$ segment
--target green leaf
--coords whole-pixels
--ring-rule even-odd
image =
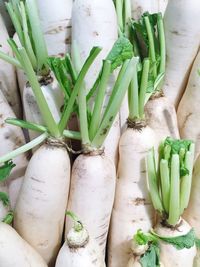
[[[112,66],[112,68],[111,66],[112,71],[118,67],[118,66],[122,65],[125,60],[130,59],[133,57],[133,46],[130,41],[126,38],[124,37],[120,37],[115,43],[112,49],[108,55],[106,59],[110,61]]]
[[[14,215],[12,211],[10,211],[2,221],[4,223],[11,225],[14,217]]]
[[[8,194],[4,192],[0,192],[0,202],[1,200],[4,206],[8,206],[9,204],[10,203]]]
[[[9,176],[11,172],[11,170],[16,166],[12,161],[9,161],[5,162],[3,166],[0,167],[0,182],[2,182],[6,180]]]
[[[191,229],[186,235],[175,237],[163,237],[156,234],[155,235],[161,240],[165,242],[174,246],[177,250],[181,250],[185,248],[188,249],[189,249],[195,245],[196,239],[194,229]]]
[[[154,244],[152,243],[149,248],[144,255],[140,258],[140,262],[142,266],[143,267],[159,267],[160,265],[160,253],[159,248],[157,244]]]
[[[138,230],[136,234],[134,236],[134,240],[135,240],[137,244],[142,245],[146,245],[149,241],[148,237],[143,233],[141,229],[139,230]]]

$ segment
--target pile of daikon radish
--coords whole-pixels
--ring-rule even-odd
[[[0,0],[0,267],[7,267],[141,267],[200,267],[200,106],[198,102],[200,98],[200,0],[56,0]]]

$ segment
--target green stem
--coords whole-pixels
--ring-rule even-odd
[[[160,162],[160,172],[161,184],[161,188],[163,203],[164,208],[167,214],[169,213],[169,208],[170,190],[170,176],[169,172],[168,161],[163,159]]]
[[[127,90],[130,83],[132,79],[134,71],[137,68],[138,58],[135,58],[135,57],[130,60],[126,61],[123,65],[127,66],[124,75],[121,80],[116,82],[117,84],[117,88],[115,84],[111,97],[112,101],[113,102],[108,105],[104,116],[100,126],[97,132],[97,133],[92,141],[92,146],[96,148],[100,148],[103,144],[107,135],[108,134],[111,127],[120,108],[122,102]],[[128,66],[127,64],[128,61]]]
[[[192,176],[194,157],[194,152],[195,148],[194,144],[191,144],[190,147],[190,151],[187,151],[185,157],[185,167],[188,169],[189,173],[189,174],[181,178],[181,185],[180,202],[180,214],[182,214],[187,207],[189,202],[191,189],[192,183]]]
[[[166,62],[166,50],[165,35],[163,22],[162,15],[160,12],[158,15],[158,32],[160,47],[160,60],[159,73],[163,73],[165,72]]]
[[[129,119],[134,120],[135,118],[139,118],[139,96],[138,79],[138,73],[136,68],[135,71],[133,74],[133,78],[129,87],[128,95],[129,111]]]
[[[154,150],[153,149],[148,153],[147,158],[147,165],[148,179],[149,189],[153,205],[155,209],[156,210],[160,213],[162,214],[164,211],[164,210],[160,196],[157,182],[157,178],[155,162]]]
[[[148,81],[149,73],[150,63],[149,59],[144,59],[143,64],[142,73],[140,89],[139,98],[139,115],[142,120],[144,117],[144,112],[145,98],[147,90],[148,85]]]
[[[78,96],[79,110],[79,116],[80,128],[82,140],[82,146],[90,144],[89,134],[88,127],[87,109],[86,98],[86,90],[85,85],[82,85],[79,92]]]
[[[19,52],[23,63],[24,70],[27,76],[36,99],[38,105],[44,121],[47,126],[49,131],[52,136],[56,137],[60,137],[61,133],[60,133],[57,125],[55,121],[44,96],[42,92],[38,81],[30,61],[24,48],[19,48]]]
[[[20,7],[22,20],[22,24],[24,37],[24,47],[26,50],[32,65],[34,70],[37,70],[37,60],[34,53],[32,45],[30,40],[29,31],[28,29],[27,18],[24,3],[22,2],[20,2]]]
[[[97,131],[100,124],[102,111],[102,108],[105,95],[107,86],[111,71],[111,64],[109,61],[105,60],[103,63],[103,69],[101,79],[99,85],[98,91],[96,99],[94,106],[94,110],[93,112],[91,121],[89,131],[90,140],[92,140],[94,137]]]
[[[22,68],[22,67],[19,61],[16,59],[0,51],[0,59],[1,59],[9,63],[10,64],[11,64],[17,68],[23,69]]]
[[[83,85],[84,81],[84,79],[90,67],[94,61],[101,50],[102,49],[98,47],[94,47],[91,51],[89,56],[86,61],[79,74],[75,85],[66,108],[63,113],[62,117],[59,123],[59,129],[61,133],[63,132],[69,119],[71,112],[72,109],[78,93],[79,93],[79,91]]]
[[[180,218],[180,165],[179,156],[178,154],[174,154],[173,156],[172,154],[171,167],[171,176],[170,195],[169,214],[168,220],[167,220],[170,225],[175,226],[178,222]]]
[[[123,16],[123,1],[125,0],[117,0],[115,1],[116,3],[116,10],[118,22],[119,29],[122,34],[124,31]]]
[[[23,47],[24,45],[24,36],[21,24],[18,18],[16,13],[14,12],[13,7],[11,3],[5,3],[10,17],[14,26],[16,32],[20,42]]]
[[[73,220],[74,224],[74,230],[78,232],[82,231],[84,227],[83,226],[83,225],[76,215],[72,212],[71,211],[67,211],[66,214],[68,216]]]
[[[148,15],[147,17],[146,15],[144,18],[147,31],[148,38],[149,40],[149,44],[150,54],[151,62],[153,69],[153,74],[155,80],[157,76],[156,56],[155,49],[154,39],[151,26],[149,19]]]
[[[33,123],[28,122],[14,118],[9,118],[5,120],[6,123],[20,127],[26,129],[41,132],[48,132],[48,131],[47,127]],[[64,136],[67,138],[77,140],[81,140],[81,136],[80,132],[68,130],[64,130],[63,135]]]
[[[26,10],[30,24],[32,39],[34,43],[38,65],[38,69],[41,70],[38,74],[43,75],[44,75],[48,74],[49,70],[49,69],[46,64],[47,62],[48,54],[46,45],[43,34],[37,7],[36,2],[35,0],[26,0],[25,4]]]
[[[43,142],[49,136],[47,132],[46,132],[41,135],[28,143],[20,147],[13,151],[12,151],[1,157],[0,158],[0,164],[4,163],[5,162],[15,158],[19,155],[24,153],[30,150]]]
[[[131,7],[131,1],[129,0],[124,0],[124,19],[125,31],[124,29],[125,33],[125,35],[129,40],[130,38],[130,23],[132,15],[131,12],[132,8]]]

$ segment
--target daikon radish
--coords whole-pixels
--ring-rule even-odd
[[[72,229],[68,232],[66,239],[66,240],[59,253],[56,262],[56,267],[78,267],[82,266],[83,267],[105,267],[105,263],[99,248],[97,244],[95,242],[89,235],[88,231],[84,228],[83,224],[74,216],[75,215],[68,212],[72,217],[74,221],[74,225]]]
[[[64,56],[66,52],[70,52],[71,38],[71,16],[72,10],[73,0],[59,0],[55,1],[47,0],[37,0],[39,13],[40,13],[41,24],[48,50],[48,54],[51,56]]]
[[[133,234],[139,228],[148,231],[153,226],[154,214],[153,207],[151,204],[146,183],[145,156],[149,149],[154,146],[156,141],[154,131],[146,124],[144,116],[144,105],[148,84],[150,63],[149,59],[145,59],[139,74],[136,68],[135,69],[129,89],[129,116],[127,122],[127,128],[121,136],[119,144],[119,152],[118,175],[114,205],[108,242],[108,267],[119,267],[126,266],[132,253],[131,251],[130,244]]]
[[[0,90],[0,145],[0,156],[2,156],[7,153],[19,147],[24,144],[25,144],[25,141],[24,136],[22,130],[14,126],[6,124],[5,121],[8,117],[15,117],[15,115],[10,107],[7,102]],[[11,171],[10,179],[15,179],[18,177],[23,175],[28,162],[27,161],[26,154],[22,154],[17,157],[13,162],[17,165],[16,166],[12,172]]]
[[[10,226],[4,223],[0,223],[0,258],[1,266],[12,267],[18,266],[23,267],[47,267],[46,263],[44,261],[40,255],[26,242],[22,239],[16,231]]]
[[[20,120],[14,119],[6,120],[11,124],[42,132],[43,134],[25,145],[5,155],[0,158],[0,163],[6,162],[20,154],[46,141],[33,155],[29,163],[25,174],[23,183],[17,201],[14,213],[14,226],[18,233],[41,254],[49,266],[55,266],[55,262],[57,254],[61,245],[62,236],[64,224],[65,212],[67,204],[70,179],[70,162],[64,137],[80,138],[77,133],[73,133],[65,130],[69,118],[75,102],[78,93],[83,84],[84,78],[89,68],[101,49],[96,48],[92,51],[88,59],[81,70],[80,74],[75,83],[73,90],[71,90],[63,110],[62,119],[56,123],[46,101],[27,54],[24,48],[18,48],[17,51],[20,61],[24,63],[24,67],[27,77],[35,95],[42,116],[46,126],[34,124]],[[65,79],[65,84],[68,84],[71,79],[69,72]]]
[[[21,117],[22,116],[22,112],[20,99],[19,94],[17,87],[16,76],[14,67],[8,63],[3,61],[4,60],[0,59],[0,76],[1,90],[6,98],[10,106],[11,106],[17,117]],[[4,57],[11,56],[12,56],[12,51],[8,44],[7,45],[8,34],[2,18],[0,14],[0,25],[1,33],[0,37],[1,53],[3,52]]]
[[[194,168],[192,186],[190,200],[188,207],[185,211],[184,215],[183,216],[185,220],[187,220],[194,229],[198,239],[199,237],[200,239],[200,234],[199,219],[200,215],[199,208],[199,199],[200,181],[200,157],[199,155],[195,163]],[[196,267],[200,266],[200,253],[199,248],[197,254],[195,261],[194,267]]]
[[[93,46],[98,46],[102,47],[101,53],[94,63],[85,79],[86,85],[88,91],[93,85],[102,66],[102,59],[105,59],[108,53],[111,49],[114,43],[117,39],[117,19],[113,2],[112,0],[96,0],[92,1],[88,0],[75,0],[73,5],[72,14],[72,41],[75,42],[80,52],[81,62],[84,62],[90,51]],[[111,129],[109,133],[104,144],[106,153],[117,165],[118,157],[118,143],[120,135],[119,118],[117,115],[116,120]],[[107,98],[105,101],[105,107],[109,98],[111,91],[115,78],[113,73],[106,91]],[[93,106],[93,100],[92,103]]]
[[[180,100],[184,92],[186,87],[189,74],[192,64],[198,51],[200,40],[200,26],[198,22],[200,11],[200,6],[198,0],[193,0],[189,2],[186,0],[177,1],[175,0],[170,0],[167,6],[164,19],[165,30],[166,38],[167,58],[165,83],[164,84],[163,90],[166,96],[175,106],[177,108]]]
[[[178,119],[179,128],[181,137],[184,138],[190,139],[194,141],[196,149],[195,154],[196,158],[199,155],[200,151],[200,143],[199,141],[200,129],[198,126],[199,119],[200,113],[199,102],[200,96],[199,92],[200,82],[200,76],[198,70],[199,72],[200,66],[200,52],[199,52],[197,57],[196,58],[192,68],[188,83],[184,94],[179,104],[177,113]]]
[[[12,179],[12,180],[7,182],[8,189],[8,193],[10,202],[10,206],[12,210],[14,210],[16,205],[17,199],[18,196],[21,188],[21,186],[23,182],[24,177],[23,176],[21,177],[17,177],[16,179]]]
[[[92,118],[95,127],[93,128],[87,118],[86,99],[84,88],[79,96],[80,129],[81,129],[83,154],[78,157],[73,165],[68,206],[68,210],[72,210],[81,218],[83,223],[89,231],[91,238],[94,238],[99,245],[102,252],[104,255],[110,219],[114,199],[116,176],[116,172],[114,162],[110,160],[106,153],[102,150],[103,143],[116,116],[131,79],[133,72],[136,67],[136,59],[134,58],[124,62],[119,73],[117,80],[113,88],[112,93],[102,118],[99,118],[100,116],[105,96],[106,87],[109,81],[111,64],[108,60],[104,60],[100,86],[95,99],[95,106],[94,108],[96,116]],[[71,224],[67,219],[66,224],[66,235],[71,228]],[[91,131],[92,127],[94,131],[94,136]],[[100,106],[100,110],[96,112],[99,106]]]
[[[132,18],[134,18],[136,20],[140,19],[141,15],[145,12],[154,13],[158,12],[159,8],[159,1],[153,0],[145,1],[147,0],[131,0],[132,10]]]
[[[195,237],[194,231],[188,223],[181,218],[181,216],[187,207],[189,202],[192,180],[192,175],[194,155],[194,143],[186,140],[175,140],[167,138],[161,146],[159,156],[158,170],[156,171],[155,157],[153,150],[149,152],[147,160],[148,176],[148,181],[151,197],[155,210],[159,213],[160,221],[155,227],[152,234],[158,239],[158,243],[160,250],[160,259],[163,263],[165,267],[177,266],[184,267],[193,266],[193,262],[196,254]]]

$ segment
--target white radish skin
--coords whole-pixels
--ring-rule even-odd
[[[23,177],[19,177],[10,181],[8,181],[8,192],[10,203],[11,208],[13,211],[16,205],[17,199],[17,198],[19,194],[23,181],[24,177],[22,176]]]
[[[11,108],[3,95],[0,89],[0,145],[0,156],[2,156],[8,153],[25,144],[25,141],[24,136],[22,130],[18,127],[4,123],[7,118],[15,118],[15,114]],[[21,176],[24,175],[24,172],[27,165],[27,159],[25,154],[21,154],[12,161],[16,164],[16,166],[12,171],[10,177],[10,179],[16,178]]]
[[[61,108],[63,104],[64,100],[64,98],[61,90],[58,86],[56,80],[45,85],[41,85],[41,89],[44,96],[46,100],[52,114],[56,122],[59,122],[61,115]],[[36,101],[35,96],[33,92],[31,87],[26,86],[26,87],[23,92],[23,98],[24,114],[27,121],[36,123],[42,125],[44,125],[44,120],[43,122],[42,116]],[[29,131],[30,140],[32,140],[40,134],[37,132]]]
[[[187,249],[178,250],[173,246],[165,242],[161,241],[159,241],[160,251],[160,259],[163,263],[165,267],[170,267],[174,266],[179,267],[186,267],[193,266],[193,262],[196,254],[197,253],[196,246],[191,247],[193,248]],[[179,226],[178,226],[176,230],[168,227],[165,227],[160,224],[158,224],[155,228],[155,232],[159,235],[163,237],[176,237],[180,236],[185,235],[191,230],[191,226],[185,221],[181,219],[181,222]]]
[[[156,98],[150,99],[147,103],[145,107],[145,112],[148,125],[153,129],[155,133],[157,138],[156,137],[157,146],[159,146],[160,142],[167,138],[167,137],[171,137],[177,139],[180,137],[179,134],[176,111],[173,104],[170,103],[168,99],[164,96]]]
[[[127,265],[129,259],[132,254],[131,247],[131,240],[138,229],[142,229],[145,232],[149,231],[153,224],[154,212],[150,199],[146,182],[146,174],[145,159],[147,152],[155,145],[155,135],[153,131],[150,127],[147,126],[140,129],[141,131],[129,128],[124,132],[120,139],[119,148],[119,154],[118,175],[115,198],[114,206],[112,214],[111,225],[108,244],[108,267],[122,267]]]
[[[127,267],[142,267],[141,263],[140,262],[138,257],[138,259],[134,259],[133,256],[129,261]],[[164,267],[164,266],[160,261],[160,267]]]
[[[0,223],[0,262],[2,267],[14,267],[18,266],[23,267],[47,267],[46,263],[44,261],[40,255],[26,242],[22,239],[16,231],[10,226],[6,224],[2,223]]]
[[[158,7],[159,12],[161,12],[164,16],[164,14],[166,10],[167,5],[169,1],[170,0],[158,0],[159,9]]]
[[[200,152],[200,129],[199,125],[200,115],[200,105],[199,107],[200,95],[199,89],[200,87],[200,76],[198,72],[200,68],[200,52],[199,52],[197,57],[196,58],[192,68],[187,86],[184,94],[180,102],[177,113],[178,119],[179,127],[181,138],[194,140],[193,141],[195,142],[196,152],[196,156],[198,156]]]
[[[72,40],[75,41],[79,49],[82,63],[86,60],[91,50],[95,46],[99,46],[103,48],[101,52],[96,59],[87,74],[85,80],[88,91],[92,86],[95,81],[102,66],[102,60],[106,58],[112,47],[118,37],[118,31],[117,18],[115,8],[112,0],[75,0],[72,11]],[[106,139],[104,144],[105,148],[105,152],[115,163],[117,166],[118,156],[118,143],[120,135],[119,117],[117,117]],[[106,94],[108,99],[111,92],[112,87],[108,86]],[[113,83],[114,76],[110,83],[112,86]]]
[[[199,194],[200,190],[200,156],[198,156],[194,166],[193,176],[192,183],[192,187],[191,191],[190,200],[188,207],[185,211],[184,215],[183,216],[185,220],[187,220],[190,225],[194,228],[197,238],[200,238],[200,226],[199,222],[200,218],[200,212],[199,208],[200,202]],[[195,267],[199,267],[200,265],[200,252],[198,249],[197,254],[196,261],[196,265],[193,266]]]
[[[17,84],[15,71],[14,67],[10,64],[0,59],[0,81],[1,89],[9,104],[12,108],[14,112],[17,117],[21,117],[22,114],[21,105],[19,94],[17,87]],[[7,41],[9,37],[5,26],[2,18],[0,13],[0,26],[1,32],[0,37],[1,51],[9,55],[10,56],[12,56],[12,52],[10,47],[7,42]]]
[[[49,266],[54,266],[56,257],[60,247],[64,224],[65,212],[67,204],[70,178],[70,163],[68,154],[65,148],[61,147],[58,141],[58,145],[45,144],[36,151],[30,161],[25,174],[23,184],[20,193],[18,197],[14,215],[14,227],[23,238],[36,249],[45,260]]]
[[[99,245],[103,253],[105,252],[105,248],[108,230],[114,198],[116,177],[116,172],[114,164],[107,156],[103,154],[104,155],[80,155],[74,163],[72,170],[69,201],[67,210],[72,210],[82,221],[88,230],[91,236]],[[68,220],[66,220],[66,235],[71,227],[71,223]]]
[[[200,9],[199,0],[179,0],[181,1],[174,0],[170,0],[167,7],[164,18],[165,33],[166,39],[167,58],[166,67],[166,72],[165,81],[164,85],[163,90],[166,96],[175,106],[177,108],[186,87],[187,82],[192,63],[198,51],[200,40],[200,24],[198,23],[199,19]]]
[[[68,237],[66,241],[62,247],[58,255],[56,262],[56,267],[106,267],[100,250],[98,246],[94,241],[93,239],[89,238],[88,233],[82,233],[87,230],[84,229],[77,233],[72,229],[68,234]]]
[[[46,42],[49,56],[58,56],[56,55],[64,56],[66,52],[70,52],[71,36],[71,20],[73,0],[58,0],[54,1],[50,0],[37,0],[38,4],[38,9],[40,14],[41,24]]]
[[[131,0],[132,10],[132,18],[138,20],[144,12],[148,11],[150,13],[154,13],[158,12],[158,0]]]

